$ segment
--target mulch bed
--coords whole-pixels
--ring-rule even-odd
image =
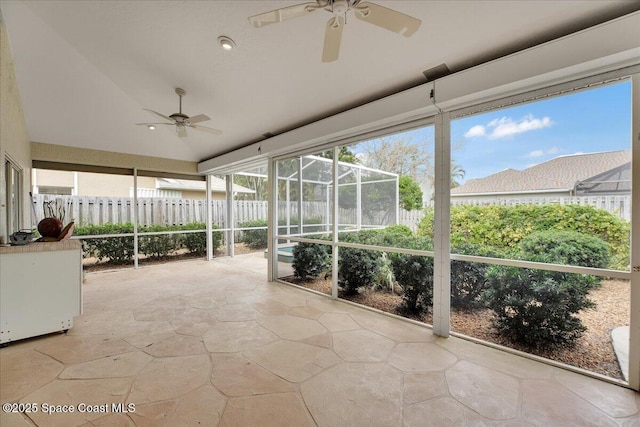
[[[613,348],[610,335],[613,328],[629,324],[630,311],[629,282],[621,280],[605,280],[599,289],[591,291],[589,298],[598,305],[595,309],[582,311],[579,316],[587,330],[574,345],[548,349],[532,349],[513,343],[492,328],[493,314],[489,309],[478,310],[470,312],[453,310],[451,314],[451,330],[472,337],[526,352],[618,379],[623,379]],[[360,304],[398,315],[404,315],[397,310],[402,300],[401,296],[387,292],[378,291],[361,293],[352,297],[339,292],[339,297]],[[304,282],[293,277],[286,277],[282,280],[327,294],[331,294],[331,279],[317,279]],[[432,323],[431,313],[426,316],[411,318],[428,324]]]

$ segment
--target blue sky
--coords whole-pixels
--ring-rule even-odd
[[[452,157],[466,172],[465,180],[483,177],[508,168],[523,169],[561,155],[630,149],[631,132],[631,82],[625,81],[563,96],[555,97],[460,119],[453,122],[451,130]]]

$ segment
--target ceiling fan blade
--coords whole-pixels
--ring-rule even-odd
[[[194,124],[210,120],[210,118],[206,115],[202,114],[198,114],[200,115],[193,116],[188,119],[188,121],[190,124]]]
[[[376,4],[368,2],[364,2],[358,4],[353,10],[356,18],[404,36],[409,37],[415,33],[421,25],[422,21],[416,18]]]
[[[326,29],[322,58],[322,62],[332,62],[338,59],[344,23],[344,18],[341,16],[335,16],[328,21]]]
[[[328,4],[328,1],[323,1],[304,3],[279,9],[249,17],[249,21],[253,26],[258,28],[267,25],[298,17],[324,7]]]
[[[187,133],[186,128],[184,125],[177,125],[176,128],[178,136],[182,138],[185,137],[187,137]]]
[[[189,127],[191,127],[197,130],[207,132],[211,134],[218,135],[222,133],[222,131],[212,128],[206,126],[198,125],[192,125]]]
[[[173,126],[176,124],[174,123],[168,123],[164,122],[154,123],[148,122],[150,123],[136,123],[136,125],[142,125],[146,126],[151,125],[169,125]]]
[[[155,115],[172,123],[175,123],[175,121],[169,117],[155,111],[148,109],[142,109],[149,112]]]

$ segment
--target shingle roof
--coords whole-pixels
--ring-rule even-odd
[[[206,181],[196,181],[168,178],[156,178],[156,185],[158,189],[181,190],[202,191],[206,190]],[[226,192],[226,184],[224,180],[212,175],[211,180],[211,190],[215,192]],[[255,193],[255,190],[250,189],[234,183],[233,186],[233,191],[240,193]]]
[[[451,190],[452,195],[474,194],[481,193],[514,193],[551,190],[572,190],[577,183],[620,166],[631,161],[631,154],[630,150],[580,154],[560,156],[523,170],[507,169],[483,178],[472,179],[463,185]]]

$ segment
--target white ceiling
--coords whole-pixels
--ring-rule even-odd
[[[406,38],[352,18],[345,27],[339,61],[331,63],[320,62],[325,25],[331,14],[321,10],[293,20],[261,28],[252,28],[246,17],[300,2],[274,1],[1,1],[0,6],[7,28],[30,139],[39,142],[195,161],[204,160],[264,138],[265,133],[276,134],[379,97],[427,81],[422,72],[445,62],[453,72],[485,60],[640,8],[638,1],[373,1],[379,4],[419,18],[424,22],[414,37]],[[189,138],[179,139],[171,127],[150,131],[134,123],[156,121],[143,107],[168,115],[179,110],[175,86],[187,90],[182,109],[187,115],[206,114],[213,119],[202,124],[224,131],[219,137],[190,130]],[[223,51],[216,42],[219,35],[230,36],[238,46],[231,52]]]

